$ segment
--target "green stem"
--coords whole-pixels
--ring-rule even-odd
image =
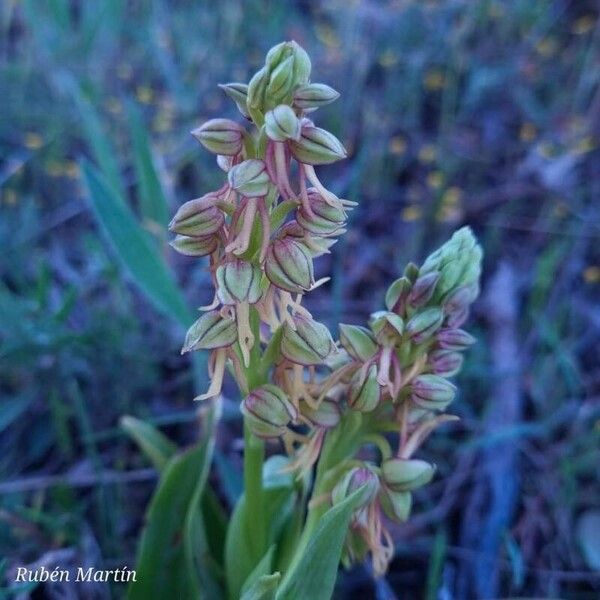
[[[244,423],[244,437],[245,441],[244,454],[244,479],[246,514],[250,516],[249,522],[252,530],[251,541],[254,550],[256,562],[260,560],[266,551],[267,530],[266,517],[264,510],[262,474],[265,452],[264,442],[253,435],[246,423]]]

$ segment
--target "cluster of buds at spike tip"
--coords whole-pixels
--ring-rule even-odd
[[[295,42],[284,42],[269,50],[264,64],[248,83],[228,83],[220,86],[245,118],[244,125],[228,119],[214,119],[193,130],[193,136],[215,156],[223,178],[221,187],[181,206],[169,226],[176,236],[170,245],[184,256],[207,257],[215,298],[187,333],[183,352],[209,350],[210,388],[199,400],[220,395],[225,372],[231,373],[245,397],[240,405],[247,427],[257,437],[282,443],[290,458],[287,469],[302,477],[319,461],[325,443],[343,436],[348,426],[352,440],[329,455],[349,450],[332,469],[326,469],[327,485],[319,501],[337,504],[362,487],[362,501],[353,516],[344,551],[347,562],[362,560],[369,551],[377,574],[385,571],[394,550],[382,516],[404,522],[411,512],[413,492],[433,478],[434,467],[413,457],[429,434],[440,424],[454,417],[443,413],[456,397],[456,387],[447,379],[459,373],[463,360],[462,353],[474,343],[474,338],[462,328],[478,293],[482,252],[468,226],[458,231],[420,266],[410,263],[385,294],[385,309],[372,314],[366,326],[341,324],[337,344],[326,326],[314,319],[302,304],[303,296],[327,279],[315,280],[315,259],[327,252],[345,230],[347,215],[355,203],[336,197],[319,179],[314,168],[346,158],[346,149],[336,136],[316,125],[307,115],[337,99],[338,93],[327,85],[311,82],[311,62],[305,51]],[[381,464],[358,462],[363,445],[374,444],[381,450]]]

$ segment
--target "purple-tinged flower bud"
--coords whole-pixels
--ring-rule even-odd
[[[231,98],[236,104],[238,109],[243,116],[247,118],[250,116],[247,109],[248,85],[246,84],[232,82],[234,83],[219,84],[219,86],[227,96]]]
[[[418,376],[414,379],[411,385],[411,398],[415,403],[424,408],[432,410],[443,410],[454,400],[456,393],[456,386],[442,377],[434,374],[426,374]]]
[[[195,237],[203,237],[211,235],[217,232],[224,225],[224,214],[214,204],[214,196],[207,195],[203,197],[186,202],[179,208],[169,225],[169,230],[178,234]]]
[[[469,333],[461,329],[456,329],[446,328],[439,331],[436,336],[437,342],[440,348],[447,350],[460,351],[464,350],[475,343],[476,339]]]
[[[237,336],[237,329],[235,320],[230,318],[224,317],[217,311],[212,311],[205,314],[196,321],[188,330],[182,350],[182,354],[193,350],[206,349],[215,349],[229,346],[236,342]]]
[[[412,285],[409,279],[405,277],[401,277],[392,283],[386,292],[385,301],[386,306],[389,311],[399,312],[403,311]]]
[[[370,316],[369,322],[369,326],[373,332],[379,343],[386,345],[392,345],[399,341],[404,331],[404,320],[398,315],[388,311],[377,311]]]
[[[267,112],[265,116],[265,132],[270,139],[279,142],[284,142],[290,139],[299,140],[301,130],[300,121],[291,107],[287,105],[282,104]]]
[[[393,458],[383,462],[381,468],[382,479],[385,485],[393,492],[409,492],[419,488],[431,481],[435,472],[435,466],[422,460],[412,459]]]
[[[213,236],[203,237],[190,237],[181,235],[177,235],[169,244],[175,250],[181,254],[192,257],[199,257],[206,256],[213,253],[217,248],[219,243],[217,237]]]
[[[234,305],[242,302],[246,302],[252,304],[256,303],[261,297],[261,282],[262,272],[260,268],[248,262],[241,259],[234,259],[226,262],[218,267],[216,271],[217,289],[218,296],[222,303],[226,305]]]
[[[349,389],[348,404],[351,409],[362,412],[369,412],[375,409],[379,404],[381,397],[381,389],[377,380],[377,369],[375,364],[371,365],[366,373],[361,369],[355,373],[351,380]]]
[[[303,413],[315,426],[327,429],[337,426],[339,424],[341,416],[340,409],[338,403],[331,399],[326,398],[319,404],[318,408],[314,409],[307,405],[302,411]]]
[[[382,507],[387,517],[396,522],[402,523],[408,520],[412,506],[412,494],[409,492],[398,492],[390,490],[384,483],[379,494],[379,499]]]
[[[208,121],[198,128],[192,131],[192,135],[204,146],[210,151],[216,154],[232,156],[237,154],[242,150],[244,129],[242,126],[228,119],[223,119],[219,118]]]
[[[340,503],[359,489],[364,487],[364,495],[360,504],[359,508],[367,505],[375,499],[379,490],[380,486],[379,478],[375,472],[367,466],[355,467],[346,473],[342,479],[335,485],[332,491],[332,504],[336,505]]]
[[[440,277],[440,273],[435,271],[431,272],[419,277],[415,282],[409,294],[408,299],[409,304],[413,307],[420,307],[424,305],[432,298],[438,281]]]
[[[359,361],[364,362],[373,356],[377,351],[378,347],[370,331],[364,327],[353,325],[339,324],[340,336],[340,343],[352,358]]]
[[[458,287],[449,294],[445,299],[443,303],[444,311],[449,314],[460,312],[468,308],[477,297],[479,292],[479,288],[478,284],[470,284],[470,285]]]
[[[341,142],[332,134],[325,130],[306,123],[302,128],[300,137],[297,141],[291,140],[289,146],[292,154],[298,162],[309,165],[316,165],[329,164],[337,161],[346,158],[347,153]]]
[[[308,112],[311,112],[336,100],[341,95],[335,90],[328,85],[317,83],[311,83],[299,87],[295,90],[293,102],[295,106]]]
[[[442,324],[444,316],[442,311],[438,308],[428,308],[414,315],[408,322],[406,326],[406,332],[415,344],[419,344],[430,338],[439,328]]]
[[[434,374],[443,377],[451,377],[457,374],[461,369],[463,362],[463,357],[460,353],[448,350],[438,350],[431,353],[428,357],[428,362]]]
[[[469,314],[469,308],[464,308],[454,312],[448,314],[446,318],[446,325],[450,328],[459,328],[468,320]]]
[[[228,174],[228,181],[232,188],[245,197],[261,197],[266,195],[269,189],[270,181],[264,162],[257,159],[248,159],[232,167]]]
[[[298,314],[293,316],[294,329],[287,320],[283,326],[281,345],[281,352],[284,357],[296,364],[307,366],[322,364],[335,349],[335,344],[326,326],[304,315]]]
[[[333,206],[329,203],[315,190],[308,190],[308,202],[311,214],[310,215],[306,207],[300,206],[297,212],[297,221],[305,230],[313,234],[325,236],[332,235],[340,232],[344,225],[346,220],[346,215],[343,209],[339,207]]]
[[[302,293],[310,290],[314,284],[313,263],[309,252],[304,244],[289,236],[272,241],[268,248],[265,263],[265,272],[268,278],[276,287],[294,293]]]
[[[280,388],[271,384],[265,384],[252,391],[244,400],[241,406],[241,410],[251,431],[260,438],[274,438],[279,437],[285,433],[287,425],[298,418],[297,410]]]

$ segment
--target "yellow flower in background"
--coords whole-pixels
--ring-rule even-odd
[[[324,44],[327,48],[338,48],[342,45],[337,34],[333,28],[327,25],[322,23],[315,24],[315,33],[320,42]]]
[[[405,138],[401,136],[395,136],[390,139],[389,144],[389,150],[391,154],[397,155],[401,155],[406,152],[407,146]]]
[[[436,91],[444,88],[445,84],[445,77],[443,73],[437,69],[428,71],[425,75],[424,80],[424,87],[428,90],[432,91]]]
[[[589,284],[595,284],[600,282],[600,267],[596,266],[589,266],[584,269],[583,276],[585,282]]]
[[[573,150],[575,154],[579,155],[587,153],[592,151],[597,148],[598,144],[596,139],[591,136],[586,136],[578,141]]]
[[[412,222],[417,220],[422,217],[422,211],[420,207],[414,206],[408,206],[401,210],[401,217],[404,221],[408,222]]]
[[[591,15],[586,15],[579,18],[574,22],[572,27],[571,32],[576,35],[582,35],[587,33],[591,31],[594,27],[596,23],[595,17]]]
[[[433,171],[427,175],[427,184],[430,188],[435,189],[440,189],[444,182],[444,174],[440,171]]]
[[[388,49],[381,54],[378,60],[381,67],[387,68],[391,67],[395,65],[399,62],[399,58],[397,54],[393,51]]]
[[[459,204],[462,198],[462,191],[459,187],[455,186],[450,186],[444,193],[442,197],[442,204],[449,206],[455,206]]]
[[[519,137],[521,141],[526,142],[531,142],[536,138],[537,134],[537,128],[531,123],[527,122],[522,124],[519,133]]]
[[[431,163],[436,159],[437,153],[435,146],[430,144],[426,144],[421,147],[418,156],[419,161],[423,163]]]
[[[542,40],[538,41],[535,47],[538,54],[544,58],[548,58],[556,54],[558,47],[558,41],[554,38],[543,38]]]
[[[154,97],[154,92],[151,87],[145,86],[141,86],[141,85],[136,88],[136,97],[140,102],[145,104],[149,104],[153,101]]]
[[[32,150],[36,150],[42,147],[44,143],[43,137],[39,134],[34,132],[29,132],[25,134],[24,143],[25,147]]]
[[[119,114],[122,112],[123,108],[122,104],[118,98],[112,97],[106,101],[106,107],[109,112],[113,114]]]

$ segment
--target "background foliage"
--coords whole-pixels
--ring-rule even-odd
[[[477,343],[459,380],[461,396],[456,409],[462,420],[430,440],[425,458],[439,464],[438,481],[419,494],[414,519],[397,530],[397,557],[387,578],[376,583],[364,568],[339,577],[337,598],[394,597],[462,598],[516,595],[596,599],[600,585],[598,453],[600,400],[600,23],[597,4],[591,0],[311,1],[148,1],[8,0],[0,6],[0,245],[0,545],[1,569],[8,582],[15,566],[26,564],[86,564],[107,568],[134,563],[135,548],[156,474],[118,425],[124,413],[149,420],[182,447],[198,438],[199,428],[192,396],[203,367],[179,356],[184,324],[195,307],[212,300],[201,264],[174,255],[165,244],[167,218],[183,201],[200,195],[220,183],[211,158],[187,134],[208,117],[237,112],[215,85],[230,80],[246,81],[273,43],[294,38],[310,52],[316,78],[338,88],[343,97],[320,114],[323,125],[344,140],[352,158],[321,171],[335,193],[359,202],[346,236],[318,266],[318,273],[334,272],[332,283],[310,296],[309,309],[332,326],[339,321],[358,323],[381,305],[385,288],[408,260],[421,259],[463,222],[473,226],[486,249],[484,292],[474,315]],[[216,441],[216,467],[209,477],[229,505],[240,494],[241,433],[234,390],[228,390]],[[108,598],[109,590],[100,586],[93,592]]]

